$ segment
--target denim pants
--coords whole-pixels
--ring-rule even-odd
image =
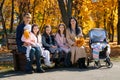
[[[41,49],[40,51],[39,47],[32,47],[30,51],[30,56],[29,54],[30,58],[30,61],[27,60],[25,70],[28,71],[32,71],[32,64],[34,60],[34,56],[35,56],[37,69],[38,70],[42,69],[40,68],[41,64],[40,60],[41,54]],[[21,52],[26,53],[26,50],[24,46],[22,47],[20,48],[22,49],[17,49]]]

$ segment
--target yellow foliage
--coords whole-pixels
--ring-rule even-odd
[[[80,47],[84,45],[85,41],[83,37],[75,37],[75,41],[77,46]]]
[[[24,34],[23,34],[26,39],[28,39],[30,36],[30,34],[28,30],[24,30]]]
[[[81,24],[80,27],[81,25],[83,29],[83,33],[86,34],[90,31],[89,30],[95,27],[96,27],[97,21],[99,24],[103,24],[103,27],[107,27],[105,28],[109,29],[109,25],[108,27],[109,21],[111,21],[110,16],[111,18],[111,13],[114,17],[114,22],[113,20],[114,29],[116,29],[117,24],[118,20],[117,7],[118,3],[116,2],[119,0],[99,0],[99,2],[95,2],[94,4],[91,0],[73,0],[72,12],[72,16],[75,16],[78,20],[78,24]],[[28,9],[29,7],[30,12],[32,15],[32,19],[35,18],[34,19],[33,23],[37,23],[40,27],[41,31],[44,25],[45,24],[49,24],[53,26],[55,26],[59,24],[62,20],[61,13],[59,7],[58,0],[15,0],[14,3],[14,9],[15,13],[14,16],[14,20],[19,18],[20,17],[21,9],[19,8],[25,7],[25,9]],[[3,15],[6,21],[6,26],[7,28],[10,27],[11,13],[12,4],[11,0],[5,0],[4,6],[3,9]],[[21,7],[21,3],[28,3],[26,2],[31,2],[28,4],[22,4],[22,6]],[[26,12],[24,10],[24,8],[22,12]],[[0,0],[1,3],[2,0]],[[76,3],[76,4],[74,3],[75,1]],[[54,30],[53,30],[54,32],[56,31]],[[33,15],[34,12],[34,16]]]

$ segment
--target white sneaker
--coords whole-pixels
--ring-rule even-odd
[[[47,63],[49,62],[45,63],[46,66],[51,67],[52,66],[51,63]]]
[[[27,60],[30,61],[30,59],[31,58],[27,57]]]

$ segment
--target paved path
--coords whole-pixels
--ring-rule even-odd
[[[9,72],[0,74],[0,80],[120,80],[120,62],[113,62],[113,64],[114,64],[112,68],[107,68],[103,67],[99,69],[95,69],[91,66],[90,65],[89,69],[85,70],[83,70],[76,68],[66,68],[50,69],[46,71],[48,72],[44,73],[37,73],[29,74],[25,74],[21,72]]]

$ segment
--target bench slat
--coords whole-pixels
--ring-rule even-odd
[[[13,39],[14,38],[15,39],[16,38],[16,34],[8,34],[7,37],[9,39]]]
[[[16,44],[16,40],[14,39],[8,39],[8,44]]]
[[[17,45],[8,45],[8,49],[11,50],[17,50]]]

